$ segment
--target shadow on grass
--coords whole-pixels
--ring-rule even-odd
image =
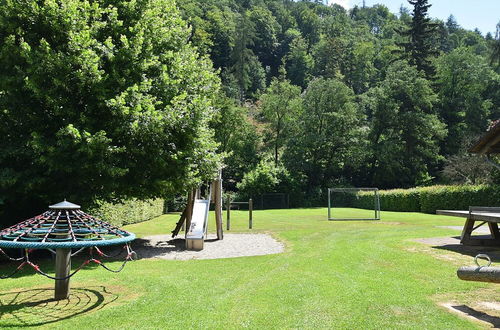
[[[30,261],[40,266],[41,270],[55,277],[55,256],[50,253],[46,250],[36,250],[29,254]],[[126,251],[124,246],[113,246],[105,248],[101,248],[101,251],[110,257],[99,256],[95,251],[94,253],[94,257],[106,263],[115,262],[123,262],[126,256]],[[23,261],[11,261],[7,260],[2,256],[0,256],[0,276],[9,276]],[[87,248],[84,251],[72,257],[71,262],[72,271],[76,270],[79,267],[87,260],[91,257]],[[8,278],[19,278],[27,276],[37,275],[34,269],[26,264],[23,268]],[[91,263],[84,266],[82,270],[92,270],[100,267],[95,263]],[[11,255],[14,257],[18,257],[21,255]],[[75,248],[73,252],[77,251]]]
[[[453,305],[449,306],[450,309],[454,309],[457,312],[481,321],[486,322],[490,324],[495,328],[499,328],[500,326],[500,318],[475,309],[463,304],[459,305]]]
[[[118,295],[108,291],[105,286],[94,286],[96,287],[76,288],[72,288],[70,292],[70,298],[57,301],[53,299],[54,290],[48,288],[34,289],[19,291],[14,291],[0,294],[0,327],[23,327],[40,326],[49,324],[101,309],[118,298]]]
[[[432,248],[449,251],[460,254],[469,256],[474,257],[478,254],[482,253],[486,253],[490,257],[492,262],[500,262],[500,246],[474,246],[464,245],[460,243],[460,236],[450,237],[448,240],[442,239],[442,244],[432,244]],[[488,236],[478,236],[476,237],[488,238]]]

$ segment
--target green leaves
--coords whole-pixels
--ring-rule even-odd
[[[219,81],[208,60],[200,56],[189,42],[190,30],[180,16],[174,2],[169,0],[116,1],[111,4],[106,1],[69,0],[63,2],[47,0],[42,3],[5,0],[0,15],[0,110],[0,128],[2,152],[0,156],[0,177],[9,176],[18,178],[14,187],[7,180],[0,184],[0,196],[7,204],[27,200],[37,200],[43,205],[66,197],[87,205],[97,199],[104,200],[134,198],[145,199],[180,193],[211,176],[220,163],[212,130],[207,126],[216,112],[214,101],[219,89]]]
[[[395,183],[399,186],[413,186],[419,183],[419,178],[428,177],[428,170],[440,160],[438,142],[444,138],[446,131],[444,124],[439,120],[434,107],[437,98],[426,79],[421,77],[416,68],[409,66],[406,62],[400,61],[395,63],[389,68],[386,79],[366,94],[364,101],[364,105],[368,114],[372,118],[370,137],[373,152],[370,170],[374,184],[379,187],[391,186]]]

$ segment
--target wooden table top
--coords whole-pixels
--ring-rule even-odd
[[[436,210],[436,214],[440,215],[455,216],[455,217],[470,218],[476,220],[491,222],[500,222],[500,212],[487,212],[475,211],[471,213],[465,210]]]

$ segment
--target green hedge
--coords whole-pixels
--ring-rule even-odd
[[[121,226],[134,223],[145,221],[161,215],[164,213],[164,201],[161,199],[143,201],[132,199],[119,204],[115,204],[102,202],[95,208],[87,212],[117,226]]]
[[[500,206],[500,185],[475,185],[445,186],[439,185],[419,188],[405,189],[383,190],[379,191],[380,197],[381,209],[388,211],[418,212],[433,213],[438,209],[468,210],[469,206]],[[365,192],[359,192],[354,203],[354,207],[373,209],[373,193]]]

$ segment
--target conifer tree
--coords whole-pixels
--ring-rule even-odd
[[[438,55],[438,51],[432,48],[431,37],[436,28],[436,24],[433,24],[428,16],[427,11],[431,6],[428,2],[428,0],[408,0],[409,4],[413,5],[412,18],[410,25],[407,29],[398,31],[406,40],[403,42],[395,43],[402,49],[395,51],[401,55],[401,58],[407,60],[412,65],[416,66],[418,70],[424,72],[427,78],[432,77],[435,71],[430,59],[432,57]]]

